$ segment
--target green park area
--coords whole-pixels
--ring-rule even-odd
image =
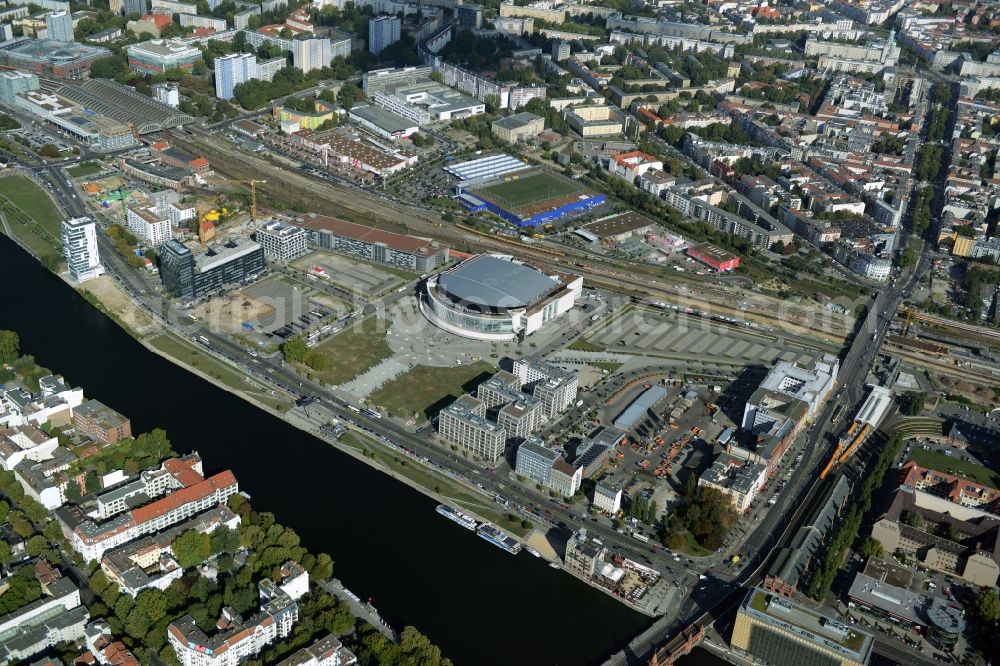
[[[92,161],[88,161],[73,166],[66,169],[69,174],[75,178],[79,178],[88,176],[99,173],[104,169],[97,163]]]
[[[339,333],[316,347],[312,350],[326,358],[326,363],[315,364],[314,377],[328,384],[339,385],[365,372],[391,356],[393,352],[385,340],[387,322],[376,317],[369,317],[361,322]]]
[[[417,413],[428,419],[432,418],[437,412],[456,398],[470,391],[496,371],[495,367],[487,363],[481,361],[465,365],[441,367],[418,366],[387,384],[370,397],[371,402],[387,409],[390,414],[405,417]]]
[[[933,451],[914,446],[911,456],[912,460],[922,467],[946,473],[950,473],[980,484],[1000,489],[1000,474],[984,466],[959,459],[953,455],[949,456]]]
[[[53,268],[57,265],[61,254],[59,250],[62,216],[54,203],[40,186],[24,176],[8,176],[0,179],[0,211],[5,219],[10,232],[23,242],[37,254],[46,266]]]

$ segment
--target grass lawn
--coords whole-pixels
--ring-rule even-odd
[[[589,352],[598,352],[605,351],[605,348],[592,343],[582,337],[575,339],[569,346],[568,349],[571,350]]]
[[[953,456],[947,456],[937,452],[920,448],[915,446],[911,453],[911,459],[921,466],[927,468],[946,473],[952,473],[974,482],[1000,489],[1000,474],[984,466],[957,459]]]
[[[330,360],[330,367],[322,372],[313,372],[314,376],[327,383],[339,385],[363,373],[393,354],[385,339],[387,323],[375,317],[368,317],[359,324],[353,326],[317,346],[315,350],[325,355]]]
[[[594,361],[589,363],[589,364],[604,370],[607,370],[609,374],[612,374],[618,370],[623,364],[619,362]]]
[[[480,361],[472,364],[444,367],[417,366],[405,374],[390,382],[370,397],[372,402],[382,405],[395,415],[408,416],[414,412],[422,413],[427,419],[431,418],[446,405],[479,383],[487,376],[495,372],[497,368],[487,363]]]
[[[62,215],[44,190],[28,178],[21,176],[9,176],[0,179],[0,192],[57,239],[60,238]]]
[[[78,164],[66,169],[69,174],[75,178],[85,177],[103,171],[102,167],[95,162],[91,161]]]
[[[166,354],[175,358],[184,364],[189,365],[214,378],[233,389],[240,390],[246,390],[252,387],[244,379],[242,374],[238,373],[192,344],[171,333],[165,333],[149,340],[150,344]]]

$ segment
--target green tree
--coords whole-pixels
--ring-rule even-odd
[[[0,564],[7,565],[9,562],[12,554],[10,545],[5,541],[0,540]]]
[[[29,556],[34,557],[38,557],[48,546],[48,541],[43,535],[33,535],[26,543],[25,548]]]
[[[860,553],[866,557],[870,557],[881,558],[884,553],[881,543],[869,535],[863,541],[860,548]]]
[[[19,342],[19,337],[16,332],[8,330],[0,330],[0,363],[12,363],[18,359],[20,351]]]
[[[982,587],[978,595],[976,601],[976,613],[980,621],[987,628],[992,628],[1000,619],[1000,596],[996,587]]]
[[[90,70],[90,77],[95,78],[115,79],[123,83],[129,76],[132,73],[125,59],[120,56],[111,56],[95,60],[91,65]]]
[[[360,101],[365,99],[364,93],[355,83],[348,81],[343,84],[338,94],[338,101],[342,107],[348,111]]]
[[[300,336],[286,341],[281,345],[281,349],[284,355],[286,361],[293,362],[303,362],[310,350],[306,342]]]
[[[6,522],[8,518],[10,511],[10,506],[5,500],[0,500],[0,525]]]
[[[30,520],[20,511],[11,511],[9,518],[9,522],[16,533],[24,539],[30,538],[35,532],[34,527]]]
[[[54,144],[48,143],[42,146],[39,152],[43,157],[54,158],[60,155],[59,147]]]
[[[195,530],[188,530],[178,537],[171,545],[171,549],[179,565],[184,568],[189,568],[202,563],[211,556],[211,544],[209,536]]]

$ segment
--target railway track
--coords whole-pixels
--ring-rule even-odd
[[[654,300],[669,300],[692,307],[757,321],[796,333],[796,327],[834,343],[842,344],[849,334],[853,319],[843,318],[821,308],[806,308],[753,292],[737,291],[694,280],[687,281],[687,291],[680,287],[656,284],[655,267],[643,265],[616,266],[599,264],[586,252],[570,247],[560,246],[558,250],[514,241],[462,226],[443,223],[436,212],[419,206],[405,206],[388,198],[317,178],[272,163],[263,157],[239,152],[215,137],[199,135],[195,138],[169,129],[163,133],[180,148],[206,156],[217,170],[237,179],[255,178],[266,179],[266,183],[258,185],[258,191],[285,201],[291,201],[321,213],[328,212],[352,221],[397,232],[436,237],[456,248],[474,252],[483,250],[509,252],[515,247],[521,256],[580,274],[592,284],[612,291],[633,294],[637,292]],[[739,307],[741,300],[750,302],[762,312],[756,313]],[[787,318],[788,327],[779,315]],[[672,274],[671,282],[679,281]]]

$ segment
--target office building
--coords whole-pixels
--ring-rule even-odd
[[[455,7],[455,23],[459,26],[475,30],[482,28],[484,12],[483,6],[471,4],[460,4]]]
[[[216,97],[228,100],[233,98],[235,86],[253,79],[258,78],[256,58],[253,54],[234,53],[214,59]]]
[[[103,444],[114,444],[121,440],[132,437],[130,420],[126,417],[97,400],[92,399],[82,404],[73,411],[73,424],[78,431]]]
[[[292,51],[293,59],[293,65],[305,73],[318,69],[329,66],[332,59],[331,40],[327,37],[318,37],[304,34],[294,39]]]
[[[559,493],[565,497],[572,497],[579,489],[582,482],[582,469],[568,463],[564,458],[560,457],[553,463],[549,488],[554,491]]]
[[[495,464],[503,458],[507,436],[506,432],[502,427],[486,418],[486,406],[479,400],[469,395],[464,395],[440,412],[438,425],[439,435],[445,443],[457,445],[490,464]]]
[[[179,88],[176,83],[164,82],[166,83],[154,84],[152,87],[153,99],[173,108],[179,108]]]
[[[577,373],[534,358],[515,359],[513,373],[521,382],[522,390],[529,392],[541,401],[544,415],[550,418],[570,406],[576,399],[579,383]]]
[[[74,42],[73,16],[67,11],[56,11],[51,13],[46,17],[47,37],[49,40],[59,42]]]
[[[142,16],[149,14],[149,0],[123,0],[123,6],[124,14],[128,15],[131,14],[138,14]]]
[[[104,273],[100,260],[97,242],[95,223],[89,218],[84,217],[63,221],[62,226],[62,249],[70,278],[74,282],[80,283],[99,276]]]
[[[126,206],[126,220],[128,228],[136,237],[140,243],[151,247],[156,247],[172,238],[172,228],[170,219],[151,206]]]
[[[571,48],[569,42],[559,40],[552,43],[551,53],[552,59],[556,61],[562,61],[568,59],[571,53]]]
[[[614,516],[621,510],[622,488],[603,480],[596,482],[594,487],[593,504],[594,507],[603,511],[610,515]]]
[[[552,466],[560,456],[555,450],[545,446],[543,440],[537,437],[529,437],[517,448],[515,469],[516,473],[544,486],[548,487],[550,483],[552,474]]]
[[[873,636],[856,628],[793,603],[784,597],[771,594],[759,587],[750,590],[738,610],[733,630],[731,645],[738,653],[748,655],[756,662],[779,666],[825,665],[832,666],[865,666],[869,663],[874,641]]]
[[[963,579],[973,585],[989,587],[995,586],[1000,578],[1000,517],[988,511],[988,506],[971,506],[957,503],[934,488],[919,489],[909,485],[901,485],[872,527],[871,536],[880,543],[886,552],[901,552],[924,567]]]
[[[270,221],[256,231],[256,240],[262,248],[265,256],[268,260],[287,263],[309,252],[308,245],[309,233],[303,228],[277,221]]]
[[[21,37],[0,45],[0,65],[31,71],[36,74],[50,76],[57,78],[81,79],[87,76],[91,65],[94,61],[111,55],[110,51],[103,47],[67,42],[58,42],[46,39],[32,39]]]
[[[728,497],[734,510],[743,515],[748,511],[752,502],[763,488],[767,479],[767,466],[740,459],[725,453],[719,456],[713,463],[698,479],[698,485],[715,489]]]
[[[770,477],[802,425],[819,410],[835,384],[839,367],[838,358],[825,354],[805,367],[784,361],[777,363],[750,397],[745,406],[741,428],[753,434],[748,447],[734,446],[730,452],[738,457],[767,465]]]
[[[401,20],[395,16],[379,16],[369,20],[368,49],[370,53],[377,55],[381,53],[385,48],[399,41],[401,34]]]
[[[191,249],[176,240],[170,240],[160,248],[160,273],[165,289],[174,296],[184,301],[191,301],[227,287],[254,280],[265,270],[263,250],[258,243],[247,240],[231,240],[211,247],[205,252],[196,255]]]
[[[0,42],[8,41],[13,39],[14,37],[13,27],[11,23],[0,23]]]
[[[584,577],[595,577],[599,574],[608,554],[608,550],[599,539],[589,534],[584,527],[570,537],[566,543],[565,560],[565,566],[570,570]]]
[[[434,70],[430,65],[423,67],[410,67],[394,69],[390,68],[365,72],[362,76],[362,86],[365,93],[370,96],[377,92],[385,91],[422,82],[427,81]]]
[[[217,631],[211,637],[198,627],[193,617],[187,615],[169,624],[167,628],[168,641],[182,666],[235,666],[249,657],[259,654],[265,647],[290,634],[299,616],[298,604],[268,578],[259,582],[260,610],[252,616],[245,619],[231,607],[224,607],[220,618],[216,624]]]
[[[37,75],[32,73],[18,70],[0,70],[0,102],[9,104],[14,103],[16,94],[22,92],[28,92],[38,90],[39,86],[39,80]]]
[[[187,71],[191,69],[197,61],[203,58],[202,50],[179,39],[154,39],[129,46],[127,52],[129,66],[135,71],[145,74],[158,75],[172,69]]]
[[[392,266],[420,274],[430,271],[450,260],[448,247],[430,239],[388,232],[322,215],[311,213],[294,220],[290,222],[309,231],[309,242],[313,247],[360,258],[367,261]]]

